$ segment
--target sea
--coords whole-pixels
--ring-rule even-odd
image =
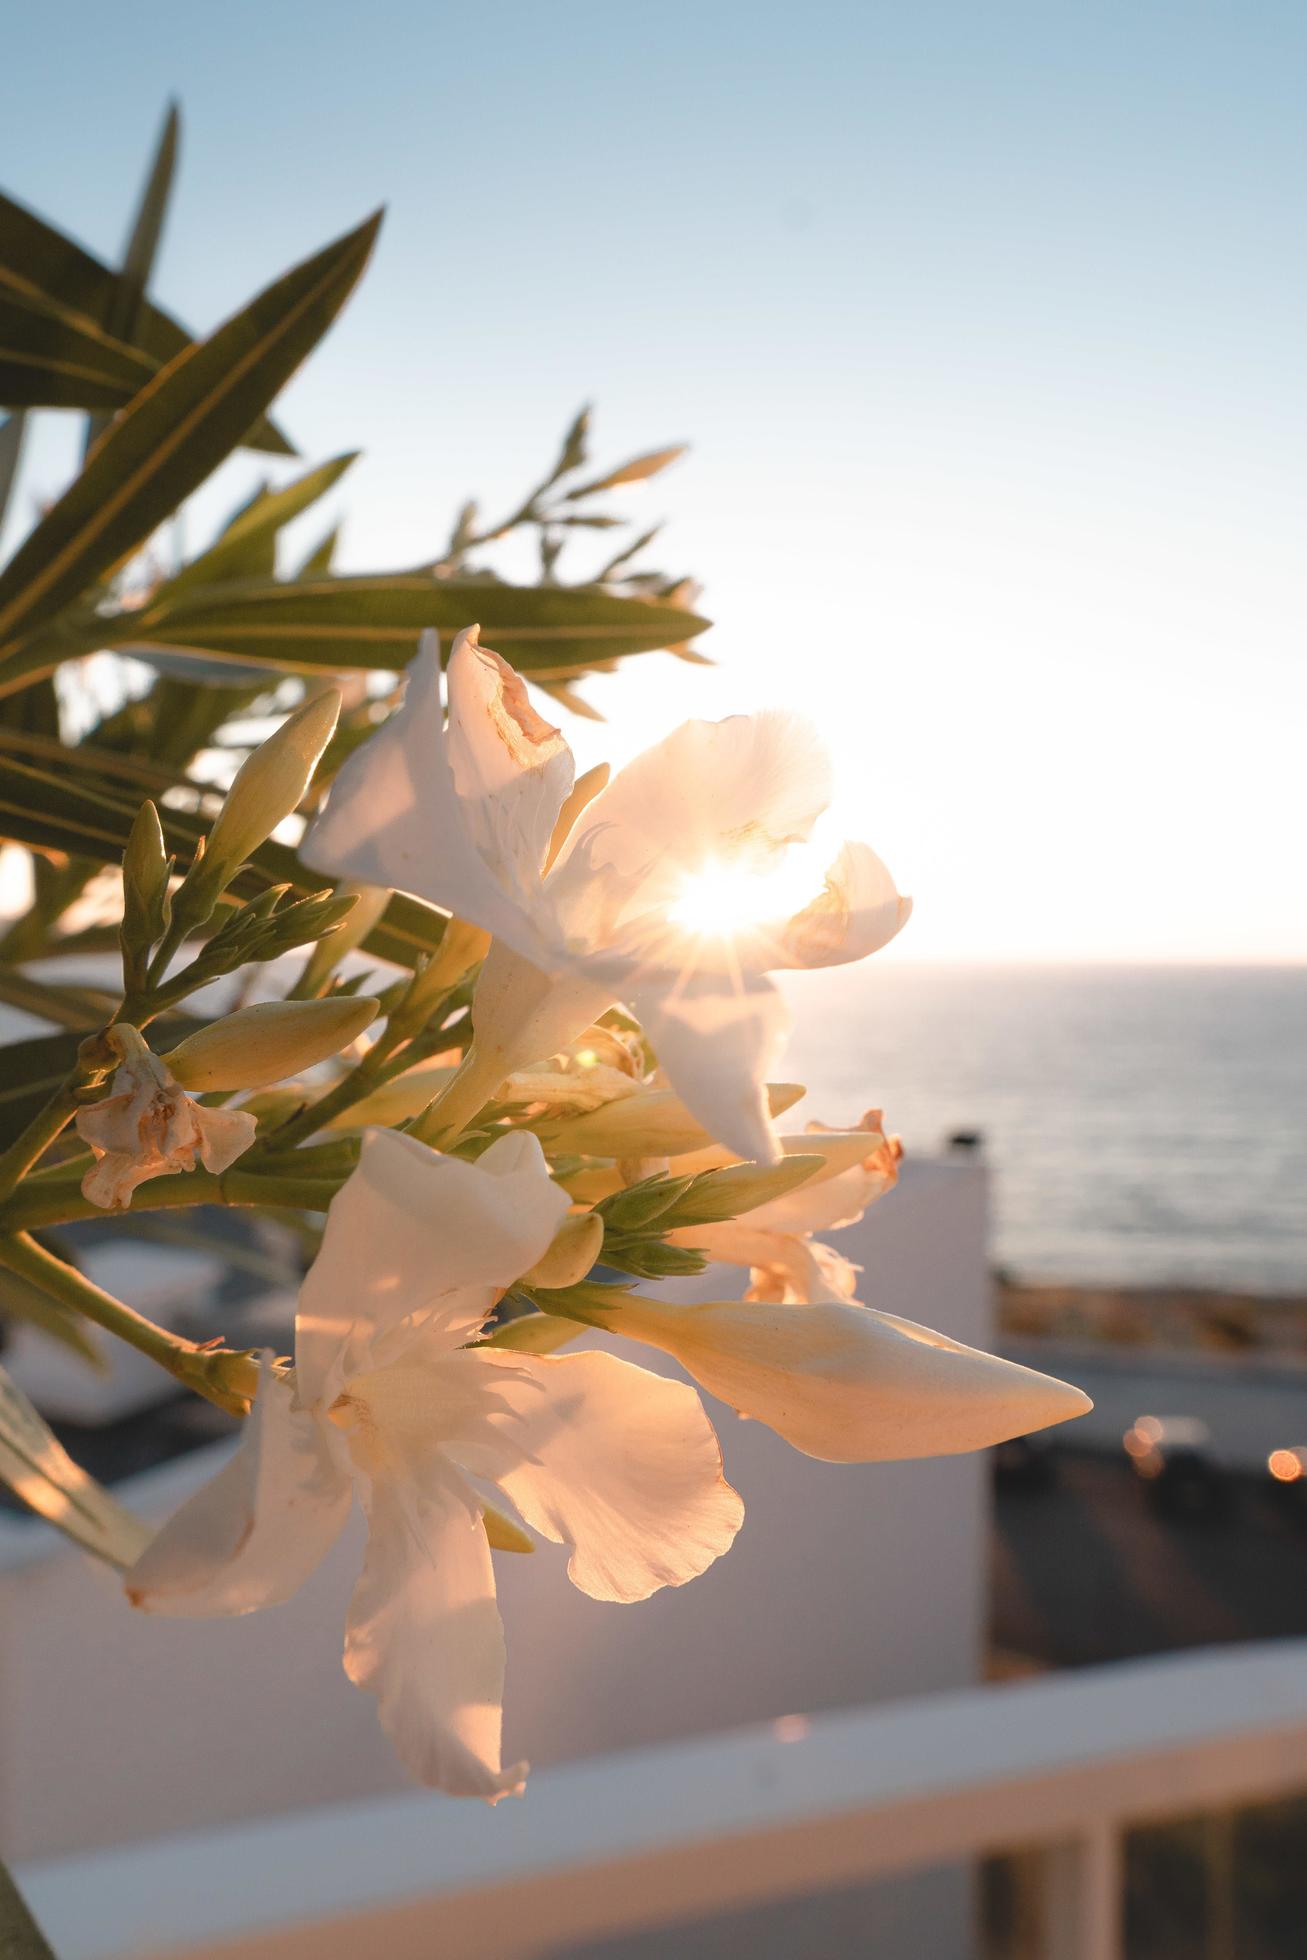
[[[935,1152],[958,1136],[976,1136],[993,1176],[993,1258],[1014,1279],[1128,1286],[1189,1286],[1264,1295],[1307,1294],[1307,967],[930,967],[874,960],[857,967],[786,977],[797,1023],[781,1075],[809,1086],[795,1117],[842,1125],[876,1105],[910,1152]]]
[[[1218,1289],[1254,1295],[1307,1295],[1307,967],[962,966],[872,959],[858,966],[783,976],[796,1024],[781,1075],[809,1088],[788,1122],[844,1126],[875,1106],[911,1152],[936,1153],[957,1136],[975,1137],[992,1174],[992,1257],[997,1268],[1018,1281]],[[37,1029],[30,1017],[0,1007],[0,1042]],[[63,978],[99,978],[88,962]]]

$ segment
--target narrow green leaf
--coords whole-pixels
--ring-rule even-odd
[[[330,574],[340,534],[340,526],[333,527],[306,557],[295,576],[302,581],[317,579]]]
[[[74,241],[8,197],[0,193],[0,292],[42,299],[94,323],[106,319],[120,277]],[[152,372],[170,362],[191,343],[186,329],[146,299],[138,309],[134,344],[138,353],[148,357]],[[294,454],[293,447],[262,415],[244,434],[245,445],[280,454]],[[125,405],[130,396],[125,394],[117,405]]]
[[[0,428],[0,525],[3,522],[17,477],[27,420],[26,413],[20,411],[9,415]]]
[[[568,492],[567,501],[574,501],[628,483],[646,479],[658,473],[687,453],[687,445],[676,445],[638,456],[604,475]]]
[[[311,470],[278,490],[263,489],[236,515],[216,541],[155,594],[151,609],[176,605],[179,595],[229,580],[271,575],[277,531],[328,493],[356,459],[358,452],[349,452]]]
[[[675,605],[614,594],[595,587],[531,587],[432,578],[422,574],[390,574],[286,582],[245,582],[187,592],[175,603],[165,592],[144,609],[99,624],[98,643],[145,645],[257,662],[296,671],[358,667],[391,671],[408,665],[422,629],[433,626],[447,639],[472,622],[480,623],[482,639],[522,671],[560,678],[624,656],[673,645],[707,629],[708,621]]]
[[[23,1392],[6,1372],[0,1369],[0,1478],[33,1510],[90,1553],[123,1570],[133,1564],[150,1540],[150,1528],[72,1461]]]
[[[115,409],[137,392],[157,370],[154,363],[91,322],[38,296],[0,290],[0,400],[9,408],[97,406]]]
[[[103,319],[106,329],[120,341],[133,342],[138,332],[141,310],[155,261],[176,167],[179,133],[179,111],[175,102],[170,103],[125,249],[122,266]],[[107,425],[108,415],[92,413],[88,418],[84,457]]]
[[[0,776],[0,836],[39,850],[59,850],[103,864],[118,864],[127,844],[138,805],[131,792],[103,783],[92,786],[71,783],[65,774],[13,758]],[[392,899],[381,922],[368,935],[362,947],[370,956],[408,967],[438,947],[447,922],[442,912],[398,893]],[[320,875],[303,867],[290,848],[271,842],[262,845],[231,889],[238,898],[248,899],[278,884],[291,884],[301,893],[321,890]],[[191,864],[199,840],[209,828],[204,821],[164,806],[159,811],[168,850],[177,856],[179,872]],[[5,998],[5,972],[0,969],[0,999]]]
[[[0,653],[48,620],[94,582],[107,576],[227,455],[329,326],[363,269],[380,223],[376,217],[279,279],[206,341],[188,346],[144,388],[96,447],[80,476],[33,531],[0,576]]]
[[[109,1373],[109,1364],[89,1325],[60,1302],[43,1293],[24,1277],[0,1268],[0,1319],[8,1318],[26,1322],[66,1348],[99,1374]]]

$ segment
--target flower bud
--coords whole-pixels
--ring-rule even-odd
[[[557,1290],[577,1284],[589,1274],[600,1255],[604,1239],[604,1224],[602,1218],[592,1211],[569,1214],[563,1221],[550,1246],[540,1259],[522,1278],[524,1284],[549,1290]]]
[[[203,863],[205,886],[218,890],[299,804],[336,725],[340,706],[340,693],[331,688],[305,702],[270,738],[252,752],[239,769],[209,836]]]
[[[763,1422],[804,1454],[829,1462],[889,1461],[973,1451],[1076,1417],[1093,1407],[1088,1397],[1064,1382],[964,1345],[932,1330],[852,1302],[823,1300],[801,1306],[715,1300],[694,1306],[624,1294],[606,1321],[613,1332],[646,1343],[674,1357],[700,1385],[751,1418]]]
[[[191,1091],[255,1089],[277,1082],[334,1054],[356,1038],[376,1017],[380,1003],[374,998],[349,996],[318,1001],[272,1002],[247,1007],[194,1033],[163,1058],[176,1080]]]
[[[777,1164],[741,1163],[697,1175],[664,1216],[666,1226],[698,1225],[739,1217],[778,1199],[803,1184],[823,1168],[821,1156],[806,1153],[783,1156]]]
[[[168,856],[156,805],[147,799],[142,805],[133,824],[123,859],[123,916],[120,937],[128,968],[144,977],[145,957],[166,928],[168,915],[168,890],[172,861]]]

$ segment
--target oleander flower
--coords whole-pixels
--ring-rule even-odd
[[[224,1171],[255,1141],[256,1119],[246,1111],[202,1106],[186,1093],[162,1058],[152,1053],[136,1028],[115,1023],[102,1038],[118,1061],[108,1097],[78,1110],[74,1126],[97,1160],[81,1181],[84,1196],[102,1209],[126,1209],[138,1185],[154,1178],[194,1170],[197,1159],[215,1175]]]
[[[725,901],[752,877],[772,873],[810,833],[831,795],[828,761],[810,725],[788,712],[765,713],[717,722],[690,721],[628,765],[588,800],[573,796],[573,761],[566,740],[533,709],[521,679],[470,630],[457,636],[448,668],[448,729],[444,726],[437,641],[425,634],[399,710],[344,766],[300,853],[317,871],[405,890],[481,926],[494,936],[474,993],[472,1047],[439,1112],[465,1123],[511,1073],[566,1047],[617,998],[631,1002],[678,1097],[708,1131],[743,1157],[772,1162],[778,1151],[763,1086],[788,1029],[788,1012],[768,973],[857,961],[888,943],[911,910],[868,845],[846,842],[827,871],[824,889],[798,910],[760,919]],[[559,845],[554,834],[566,805],[567,832]]]
[[[859,1269],[841,1253],[812,1236],[816,1232],[842,1229],[859,1221],[868,1207],[896,1184],[901,1150],[898,1139],[885,1137],[880,1110],[867,1111],[856,1131],[829,1132],[819,1123],[810,1124],[805,1135],[784,1141],[821,1155],[824,1144],[830,1153],[827,1170],[737,1218],[708,1225],[677,1227],[668,1234],[669,1242],[700,1251],[711,1261],[745,1267],[751,1272],[746,1301],[785,1304],[811,1304],[823,1300],[854,1300]],[[718,1167],[725,1153],[706,1152],[671,1163],[673,1176]],[[850,1143],[862,1152],[853,1163],[841,1162]]]
[[[522,1131],[501,1137],[475,1164],[440,1156],[407,1135],[375,1130],[365,1134],[359,1166],[332,1202],[321,1249],[300,1294],[293,1376],[265,1367],[240,1450],[213,1481],[181,1506],[126,1577],[128,1595],[142,1610],[188,1617],[243,1613],[286,1600],[320,1562],[343,1527],[357,1489],[368,1519],[368,1554],[348,1612],[344,1664],[351,1681],[377,1697],[381,1722],[401,1758],[420,1781],[491,1801],[521,1790],[527,1765],[500,1766],[504,1647],[490,1554],[491,1542],[529,1544],[480,1492],[494,1485],[529,1528],[572,1549],[568,1575],[581,1590],[601,1600],[632,1601],[693,1578],[730,1547],[744,1512],[723,1476],[717,1439],[694,1390],[602,1353],[544,1357],[472,1345],[505,1288],[544,1257],[560,1230],[569,1200],[551,1181],[538,1141]]]

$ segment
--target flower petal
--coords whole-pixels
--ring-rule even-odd
[[[480,846],[492,834],[470,784],[465,795],[457,784],[447,749],[441,696],[439,646],[434,633],[423,634],[418,655],[408,669],[403,702],[382,728],[346,760],[332,786],[324,813],[313,823],[299,850],[304,863],[328,875],[407,891],[491,932],[539,951],[518,885],[518,861],[485,857]],[[474,642],[464,633],[457,639],[450,665],[477,656]]]
[[[610,1318],[611,1329],[674,1355],[697,1381],[745,1415],[762,1421],[807,1455],[834,1462],[896,1460],[976,1450],[1083,1414],[1093,1405],[1080,1389],[974,1349],[910,1322],[854,1304],[774,1305],[731,1301],[684,1307],[628,1296]]]
[[[193,1113],[198,1132],[198,1153],[205,1168],[213,1174],[221,1174],[254,1143],[257,1130],[257,1117],[242,1109],[211,1108],[195,1103]]]
[[[829,759],[811,723],[789,712],[773,711],[715,721],[690,720],[625,766],[585,810],[571,832],[548,883],[565,921],[584,909],[584,883],[596,869],[609,868],[630,884],[626,915],[676,903],[686,877],[717,861],[762,870],[790,843],[806,839],[832,793]]]
[[[712,1135],[747,1161],[778,1162],[781,1152],[769,1111],[766,1083],[780,1056],[790,1025],[789,1010],[779,993],[764,976],[751,975],[732,983],[707,974],[688,980],[678,991],[666,995],[642,994],[635,999],[636,1010],[669,1080],[686,1108]]]
[[[662,1586],[682,1584],[701,1573],[730,1546],[743,1518],[743,1504],[723,1476],[718,1441],[696,1393],[690,1388],[600,1352],[554,1357],[475,1350],[448,1360],[482,1372],[493,1384],[493,1403],[446,1447],[472,1474],[492,1478],[534,1530],[573,1549],[568,1574],[579,1589],[600,1600],[641,1600]]]
[[[290,1384],[265,1366],[238,1451],[215,1477],[193,1494],[161,1529],[124,1580],[129,1599],[140,1610],[176,1617],[239,1615],[288,1600],[327,1554],[350,1514],[353,1487],[343,1450],[310,1413],[295,1408]]]
[[[460,1796],[479,1796],[491,1802],[522,1790],[527,1764],[501,1769],[501,1731],[505,1649],[487,1537],[474,1496],[455,1471],[435,1455],[405,1464],[405,1474],[375,1476],[364,1498],[370,1530],[366,1562],[349,1608],[344,1657],[345,1670],[356,1686],[377,1696],[380,1721],[402,1761],[420,1782]]]
[[[702,1252],[708,1260],[747,1268],[752,1273],[748,1299],[807,1304],[831,1297],[833,1285],[842,1297],[852,1297],[852,1283],[845,1292],[843,1282],[846,1273],[851,1283],[855,1269],[828,1248],[813,1245],[805,1237],[758,1228],[754,1212],[745,1218],[704,1225],[675,1228],[666,1235],[669,1243]],[[817,1256],[821,1252],[837,1264],[830,1268]]]
[[[867,844],[847,841],[827,872],[824,891],[790,921],[761,930],[759,961],[766,969],[813,968],[858,961],[881,949],[902,929],[911,914],[912,900],[899,895],[888,869]]]
[[[296,1324],[296,1376],[302,1402],[329,1407],[348,1377],[390,1364],[419,1330],[451,1348],[478,1329],[504,1289],[542,1257],[568,1208],[568,1196],[551,1182],[540,1144],[529,1132],[513,1132],[496,1141],[475,1164],[441,1155],[409,1136],[384,1129],[365,1132],[358,1167],[331,1202],[321,1248],[302,1288]]]
[[[450,659],[447,686],[449,709],[446,750],[468,833],[483,859],[495,868],[503,884],[527,906],[537,892],[560,813],[573,785],[574,768],[571,750],[564,737],[532,708],[524,682],[499,655],[479,644],[474,630],[460,635]]]

